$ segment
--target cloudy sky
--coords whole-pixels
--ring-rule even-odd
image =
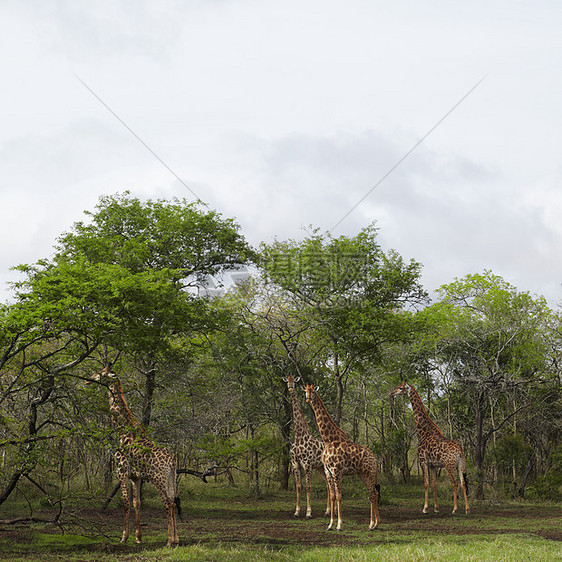
[[[424,264],[423,283],[431,291],[454,278],[489,269],[522,290],[546,296],[554,307],[562,301],[562,32],[562,8],[557,1],[477,0],[454,2],[447,0],[77,0],[0,0],[0,180],[1,228],[0,301],[9,297],[5,282],[16,278],[10,267],[50,256],[57,237],[94,208],[100,196],[129,190],[137,197],[193,199],[193,192],[225,216],[236,218],[251,243],[304,236],[308,224],[338,235],[354,235],[363,227],[376,220],[382,245]],[[384,181],[379,180],[408,155]]]

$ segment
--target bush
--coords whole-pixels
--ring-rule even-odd
[[[558,446],[552,453],[549,458],[550,466],[544,475],[538,477],[530,488],[530,492],[536,497],[549,500],[562,500],[562,446]]]

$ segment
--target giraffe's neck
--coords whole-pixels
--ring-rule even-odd
[[[311,405],[315,414],[317,423],[322,439],[325,443],[337,441],[348,440],[348,438],[345,432],[335,424],[319,396],[313,391],[312,396]]]
[[[293,419],[294,435],[295,441],[299,440],[310,434],[310,430],[305,418],[299,401],[296,394],[296,390],[292,390],[291,395],[293,415]]]
[[[415,388],[410,386],[409,396],[413,411],[415,421],[420,440],[423,440],[429,436],[437,434],[442,435],[441,431],[430,417],[422,402],[420,397]]]
[[[131,412],[127,405],[120,382],[117,378],[109,384],[109,402],[110,410],[114,417],[116,426],[123,430],[128,431],[135,429],[142,429],[141,425]]]

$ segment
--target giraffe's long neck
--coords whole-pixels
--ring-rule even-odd
[[[325,443],[336,441],[349,440],[346,434],[342,429],[338,427],[332,419],[322,401],[315,391],[314,393],[313,391],[310,403],[313,409],[322,439]]]
[[[410,386],[409,396],[413,411],[415,421],[420,440],[423,440],[429,436],[437,434],[442,435],[442,433],[440,429],[429,416],[421,399],[415,388]]]
[[[293,421],[294,435],[295,441],[301,439],[310,433],[309,427],[305,418],[299,401],[296,394],[296,392],[294,389],[290,391],[291,395],[293,415]]]
[[[115,423],[117,427],[127,432],[136,429],[143,431],[141,426],[128,407],[124,396],[122,387],[119,380],[117,379],[109,383],[109,402],[110,410],[114,417]]]

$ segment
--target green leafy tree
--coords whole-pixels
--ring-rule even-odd
[[[367,359],[376,360],[385,344],[409,339],[413,332],[413,317],[406,306],[425,302],[426,294],[420,283],[420,264],[412,260],[406,263],[396,251],[384,252],[377,241],[377,229],[371,224],[354,237],[341,236],[335,239],[330,233],[322,234],[317,229],[302,241],[288,240],[262,246],[262,266],[266,280],[287,293],[301,320],[291,338],[293,347],[298,344],[298,336],[305,331],[315,331],[317,346],[322,348],[324,365],[332,371],[336,393],[333,417],[337,424],[341,420],[344,388],[347,377]]]
[[[527,389],[544,375],[546,353],[544,331],[550,312],[544,300],[519,291],[499,277],[487,272],[469,275],[440,288],[441,301],[424,311],[427,316],[436,315],[438,319],[434,326],[440,326],[439,337],[434,339],[436,361],[441,364],[446,363],[454,377],[456,397],[452,396],[458,424],[473,428],[472,438],[474,451],[474,460],[478,474],[477,497],[483,497],[484,492],[486,448],[491,438],[509,422],[514,423],[519,412],[533,405]]]
[[[126,194],[102,198],[95,213],[86,213],[90,221],[76,223],[72,231],[60,237],[55,257],[32,266],[20,266],[29,278],[19,285],[18,298],[29,305],[42,307],[44,317],[57,329],[81,329],[96,341],[133,357],[146,378],[146,398],[142,422],[149,422],[158,361],[172,349],[176,334],[196,333],[213,325],[214,317],[208,314],[206,300],[198,297],[197,291],[208,276],[216,275],[235,264],[247,263],[254,255],[239,232],[236,224],[212,211],[203,211],[195,204],[184,201],[141,201]]]
[[[101,198],[95,212],[86,214],[89,220],[76,223],[71,231],[60,237],[54,256],[31,265],[18,266],[26,278],[16,285],[16,302],[1,310],[0,402],[11,400],[14,404],[24,404],[27,420],[17,421],[29,430],[20,440],[19,466],[0,499],[7,497],[21,475],[28,475],[35,465],[31,460],[37,450],[36,442],[48,428],[55,427],[53,404],[63,407],[67,379],[80,363],[98,353],[104,361],[121,356],[144,375],[142,423],[150,424],[159,366],[177,353],[179,341],[183,347],[190,337],[213,328],[222,319],[211,312],[209,301],[197,293],[204,279],[236,264],[246,263],[255,256],[233,221],[184,201],[141,201],[126,194]]]
[[[31,479],[30,474],[45,461],[44,451],[48,450],[49,444],[76,430],[75,422],[64,414],[73,405],[66,383],[66,375],[93,353],[97,345],[95,340],[78,329],[71,334],[59,324],[51,322],[50,317],[44,317],[45,307],[32,306],[27,302],[17,302],[2,307],[0,315],[0,448],[3,452],[3,465],[0,471],[0,505],[10,496],[22,478]]]

